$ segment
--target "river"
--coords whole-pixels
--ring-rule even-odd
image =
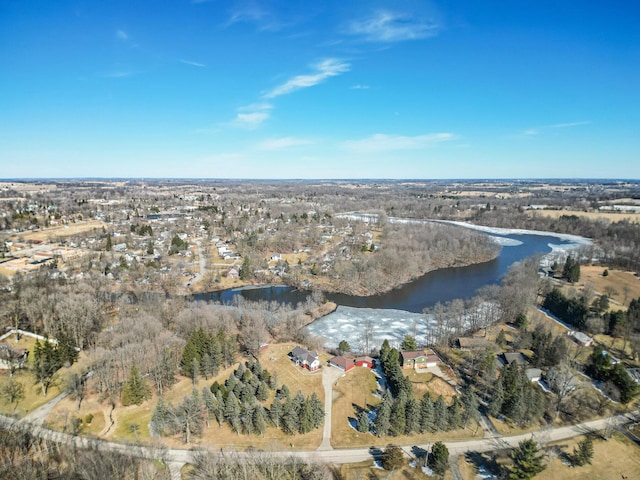
[[[497,259],[475,265],[435,270],[413,281],[382,294],[371,296],[359,296],[330,293],[326,294],[327,299],[338,304],[338,310],[316,321],[307,328],[312,335],[323,337],[327,346],[335,346],[342,338],[355,346],[360,342],[365,324],[374,329],[372,344],[378,344],[385,338],[399,342],[406,334],[415,334],[420,342],[420,332],[425,332],[431,320],[421,313],[426,307],[430,307],[439,302],[446,302],[457,298],[466,299],[473,297],[479,289],[487,285],[497,284],[512,264],[535,255],[544,255],[542,264],[550,264],[555,258],[562,259],[568,251],[590,243],[589,240],[578,237],[556,235],[546,232],[529,232],[482,228],[503,246]],[[286,286],[268,286],[233,289],[196,295],[196,299],[231,303],[236,295],[251,301],[265,300],[296,304],[306,299],[310,293]]]

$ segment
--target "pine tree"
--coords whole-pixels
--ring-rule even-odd
[[[449,467],[449,452],[447,447],[440,440],[433,445],[428,461],[428,464],[437,475],[443,476],[446,471]]]
[[[464,410],[462,417],[462,427],[465,428],[467,427],[469,422],[473,420],[477,421],[479,417],[478,407],[479,403],[476,394],[468,387],[462,394],[461,400]]]
[[[56,373],[62,366],[57,350],[52,343],[45,339],[42,343],[36,338],[33,357],[32,370],[38,384],[40,384],[43,396],[47,395],[49,387],[55,383],[57,379]]]
[[[358,413],[356,420],[356,427],[357,431],[364,433],[369,433],[371,426],[369,416],[367,411],[363,410]]]
[[[149,386],[144,381],[140,375],[136,366],[134,364],[131,368],[129,378],[122,390],[121,400],[123,406],[134,405],[132,404],[141,405],[146,400],[151,397],[151,392]]]
[[[394,470],[401,467],[404,463],[404,455],[400,447],[390,444],[385,448],[382,457],[382,467],[386,470]]]
[[[504,401],[504,390],[503,385],[502,378],[500,378],[497,383],[494,389],[489,403],[489,407],[488,411],[490,415],[495,417],[501,413]]]
[[[406,419],[405,426],[405,434],[409,435],[420,430],[420,406],[415,398],[410,398],[407,402],[405,410]]]
[[[388,391],[384,393],[383,401],[378,408],[376,418],[374,423],[374,427],[377,435],[381,437],[387,435],[390,429],[391,411],[393,401]]]
[[[166,405],[163,398],[160,397],[152,415],[150,422],[150,428],[151,432],[162,436],[174,434],[176,431],[176,426],[173,420],[173,414],[171,405]]]
[[[311,396],[309,400],[312,408],[313,416],[313,429],[318,428],[324,424],[325,418],[325,413],[324,408],[322,403],[314,391]]]
[[[253,427],[255,432],[260,435],[263,435],[267,428],[267,418],[266,413],[264,409],[261,405],[257,405],[253,413]]]
[[[404,400],[400,399],[396,399],[393,404],[391,411],[390,421],[391,425],[390,431],[392,435],[396,436],[401,435],[405,433],[406,425],[406,404]]]
[[[521,442],[518,447],[511,452],[510,456],[514,464],[511,468],[508,475],[508,480],[529,480],[546,468],[542,463],[542,457],[538,456],[539,450],[537,443],[532,438]]]
[[[282,405],[279,399],[275,398],[269,409],[269,418],[271,422],[276,428],[280,428],[281,423],[282,411]]]
[[[594,453],[592,436],[587,435],[583,440],[579,441],[576,447],[574,447],[572,458],[573,463],[578,466],[583,466],[587,464],[591,464]]]
[[[430,432],[434,430],[434,409],[433,404],[428,393],[426,393],[421,401],[420,406],[420,433],[425,433]]]
[[[269,395],[269,391],[268,387],[266,383],[261,381],[259,384],[255,394],[257,400],[262,402],[266,401]]]
[[[232,427],[236,433],[240,433],[240,419],[239,421],[240,413],[240,406],[238,402],[237,398],[232,390],[228,396],[225,402],[224,418]]]
[[[436,401],[434,405],[434,419],[435,427],[436,431],[446,431],[448,427],[449,423],[448,418],[448,413],[447,406],[441,394]]]
[[[303,402],[300,412],[299,417],[299,433],[304,434],[310,432],[314,427],[314,422],[313,407],[309,399],[308,399]]]

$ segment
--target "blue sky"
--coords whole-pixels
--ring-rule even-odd
[[[387,1],[226,1],[222,0],[130,1],[0,0],[0,177],[383,178],[525,178],[529,177],[640,178],[640,5],[632,1]]]

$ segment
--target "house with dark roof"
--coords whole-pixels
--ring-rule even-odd
[[[309,351],[297,345],[289,354],[290,358],[295,364],[312,371],[318,370],[321,366],[317,351]]]
[[[418,369],[435,367],[439,361],[438,356],[431,350],[426,351],[422,350],[416,350],[412,351],[401,351],[401,361],[403,369]]]

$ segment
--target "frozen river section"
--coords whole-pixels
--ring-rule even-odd
[[[309,334],[324,339],[326,347],[335,347],[343,338],[360,351],[367,350],[366,341],[372,347],[379,347],[385,338],[393,344],[397,344],[408,334],[416,337],[419,343],[426,343],[427,332],[434,327],[433,321],[420,312],[425,307],[459,298],[471,298],[481,286],[498,282],[512,264],[536,254],[542,254],[541,266],[547,266],[556,261],[563,261],[570,251],[592,244],[590,240],[582,237],[533,231],[484,227],[458,222],[445,222],[482,231],[488,234],[503,247],[497,259],[482,264],[433,271],[414,281],[384,294],[371,297],[362,297],[333,294],[327,295],[329,299],[340,305],[336,311],[316,321],[308,327]],[[355,214],[349,214],[350,218],[366,221],[376,221],[370,214],[363,218]],[[419,221],[389,218],[391,223],[416,223]]]

